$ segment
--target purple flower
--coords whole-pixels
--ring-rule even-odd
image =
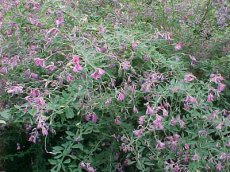
[[[157,150],[160,150],[165,148],[165,143],[164,143],[159,140],[157,140],[157,143],[155,147]]]
[[[74,73],[77,73],[83,70],[83,68],[79,65],[81,64],[75,64],[73,70]]]
[[[183,101],[186,103],[196,103],[197,102],[196,98],[195,98],[191,96],[187,96],[185,100]]]
[[[40,91],[37,89],[31,89],[30,92],[30,96],[33,97],[38,97],[40,95]]]
[[[130,67],[131,66],[129,61],[125,61],[121,63],[122,68],[124,69],[122,70],[128,70]]]
[[[213,102],[214,100],[214,95],[211,93],[209,93],[207,98],[207,102]]]
[[[173,33],[168,32],[164,32],[166,33],[163,33],[162,37],[166,40],[171,40],[172,34]]]
[[[170,125],[174,126],[175,125],[177,124],[175,123],[179,123],[180,124],[180,128],[184,128],[185,124],[185,122],[181,120],[179,114],[176,118],[176,119],[173,117],[170,122]]]
[[[134,130],[133,132],[134,136],[139,137],[143,135],[144,129],[137,129],[139,130]]]
[[[33,99],[35,104],[38,106],[45,106],[46,104],[46,103],[43,97],[37,97]]]
[[[173,117],[170,121],[170,125],[175,126],[177,122],[177,120]]]
[[[185,124],[185,122],[181,120],[178,121],[180,125],[180,128],[184,128]]]
[[[186,82],[190,82],[194,80],[195,79],[197,78],[192,74],[186,74],[184,77],[184,81]]]
[[[21,150],[20,143],[17,143],[17,147],[16,150]]]
[[[215,110],[208,116],[208,120],[212,120],[211,121],[218,118],[218,116],[219,110]]]
[[[114,122],[116,125],[120,125],[121,123],[121,117],[120,116],[116,116]]]
[[[173,169],[174,171],[175,172],[180,172],[180,168],[178,164],[176,164]]]
[[[87,113],[84,117],[85,121],[93,121],[91,122],[96,123],[98,119],[97,115],[94,113]]]
[[[67,74],[66,78],[67,82],[70,82],[74,80],[73,76],[71,74]]]
[[[91,119],[91,113],[87,113],[84,117],[85,122],[86,121],[90,121]]]
[[[80,62],[80,60],[78,56],[77,55],[73,55],[72,60],[73,64],[76,65],[74,64],[79,64]]]
[[[132,49],[132,50],[136,50],[138,46],[139,42],[140,41],[134,41],[134,43],[133,41],[131,45]]]
[[[38,74],[34,73],[31,73],[30,76],[30,78],[35,79],[39,78],[38,77]]]
[[[103,26],[100,26],[98,30],[98,33],[103,34],[107,31],[106,30]]]
[[[98,118],[96,114],[94,112],[91,117],[91,121],[95,123],[97,122]]]
[[[119,92],[117,95],[117,101],[124,101],[125,97],[125,94],[123,92]]]
[[[36,137],[32,135],[31,135],[28,140],[29,141],[35,143],[36,143]]]
[[[191,61],[191,65],[194,66],[197,61],[195,57],[191,55],[189,55],[189,57]]]
[[[79,165],[81,169],[82,167],[82,169],[86,168],[86,164],[85,163],[81,161]]]
[[[163,113],[163,116],[166,117],[168,116],[168,111],[164,108],[162,109]]]
[[[17,65],[20,61],[19,57],[20,56],[16,55],[12,57],[10,61],[10,65],[13,69],[16,65],[17,67]]]
[[[133,113],[138,113],[138,110],[134,104],[133,109]]]
[[[45,136],[49,135],[48,134],[48,131],[46,127],[44,126],[41,127],[42,131],[42,135]]]
[[[170,7],[166,6],[164,8],[164,13],[168,14],[172,12],[172,9]]]
[[[53,71],[57,68],[52,61],[51,64],[45,67],[47,70],[52,72]]]
[[[149,104],[148,106],[147,104],[146,115],[152,115],[156,114],[156,112],[153,107],[152,108]]]
[[[182,48],[182,43],[180,42],[178,43],[176,43],[174,47],[176,51],[183,49]]]
[[[195,153],[192,158],[193,161],[199,161],[200,157],[197,153]]]
[[[223,168],[222,164],[219,162],[220,163],[216,164],[216,169],[217,171],[221,171]]]
[[[5,74],[9,73],[8,72],[8,71],[7,67],[0,67],[0,73]]]
[[[105,105],[111,104],[112,100],[110,97],[109,99],[105,100],[104,104],[105,102]]]
[[[34,61],[35,65],[37,66],[44,67],[44,59],[39,58],[35,58]]]
[[[38,134],[37,130],[36,130],[32,132],[28,140],[29,141],[35,143],[36,143],[36,140],[38,136]]]
[[[138,124],[143,125],[145,120],[145,116],[143,115],[144,116],[140,116],[138,120]]]
[[[188,150],[189,148],[189,144],[185,144],[184,146],[185,150]]]
[[[54,22],[56,22],[56,26],[59,27],[64,23],[64,18],[60,16],[61,17],[57,17],[56,21]]]
[[[89,167],[85,170],[88,172],[96,172],[96,171],[93,167]]]
[[[19,85],[15,86],[11,86],[7,91],[7,93],[18,94],[23,93],[23,87]]]
[[[90,163],[88,163],[80,162],[79,166],[81,166],[79,167],[87,171],[88,172],[96,172],[96,170],[92,167]]]
[[[141,91],[146,92],[144,93],[149,93],[151,89],[151,84],[152,86],[151,82],[148,81],[144,83],[141,85]]]
[[[216,83],[217,84],[224,80],[224,78],[220,75],[222,74],[211,74],[210,77],[210,81]]]
[[[36,11],[40,9],[40,7],[41,7],[39,3],[34,3],[33,6],[33,10],[37,10]]]
[[[217,130],[221,130],[224,124],[223,122],[221,123],[220,123],[215,127]]]
[[[176,134],[172,136],[168,136],[164,139],[166,139],[166,143],[167,145],[170,149],[175,151],[177,149],[177,145],[179,141],[180,137],[180,136]]]
[[[72,61],[74,65],[73,72],[76,73],[83,70],[83,69],[80,64],[80,60],[78,56],[76,55],[74,55],[72,59]]]
[[[220,94],[220,92],[224,91],[224,90],[226,86],[225,84],[219,83],[218,84],[217,90]]]
[[[91,76],[92,78],[96,80],[100,78],[101,78],[101,76],[105,74],[105,71],[103,69],[99,68],[95,70],[96,71],[92,73]]]
[[[101,47],[96,47],[96,51],[101,53],[105,53],[107,49],[107,45],[105,44]]]
[[[165,129],[164,128],[164,126],[162,124],[162,117],[156,114],[156,118],[152,123],[154,127],[154,129],[161,130]]]

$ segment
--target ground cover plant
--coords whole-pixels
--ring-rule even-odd
[[[175,172],[196,171],[230,171],[230,113],[229,104],[230,96],[229,91],[230,53],[229,4],[227,0],[122,0],[68,0],[64,1],[58,0],[1,0],[0,5],[0,83],[1,87],[0,94],[1,98],[0,105],[0,170],[11,171],[35,171],[39,172],[52,171],[88,172],[103,171],[133,172],[138,171],[171,171]]]

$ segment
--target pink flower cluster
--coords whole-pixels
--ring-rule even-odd
[[[147,74],[146,74],[144,83],[141,86],[141,91],[146,92],[144,93],[149,93],[151,90],[151,88],[156,86],[159,82],[160,81],[164,79],[163,75],[160,73],[156,72],[152,72]]]
[[[114,122],[116,125],[120,125],[121,123],[121,117],[120,116],[116,116],[114,120]]]
[[[72,59],[72,61],[74,65],[73,72],[75,73],[79,72],[83,70],[82,66],[80,64],[80,60],[78,56],[76,55],[74,55]]]
[[[149,127],[149,130],[163,130],[164,128],[163,124],[162,123],[162,119],[163,119],[160,115],[156,114],[156,118],[155,119]]]
[[[86,170],[88,172],[96,172],[96,169],[92,167],[90,163],[88,163],[80,162],[80,168]]]
[[[121,101],[119,102],[124,101],[125,97],[125,94],[123,92],[119,92],[117,95],[117,101]]]
[[[184,82],[190,82],[194,80],[195,79],[197,78],[192,74],[186,74],[184,77]]]
[[[38,79],[38,74],[31,72],[30,73],[30,69],[28,69],[24,72],[24,76],[27,78],[32,79]]]
[[[91,75],[92,78],[96,80],[100,79],[102,75],[106,74],[105,73],[105,71],[103,69],[99,68],[97,68]]]
[[[183,45],[181,42],[177,42],[179,43],[176,43],[174,47],[176,51],[181,50]]]
[[[93,112],[94,113],[86,113],[84,117],[84,120],[88,122],[89,121],[94,122],[92,123],[96,123],[98,119],[97,115]]]
[[[15,94],[19,94],[23,93],[23,87],[19,85],[15,85],[17,86],[12,86],[7,89],[7,93],[14,95]]]
[[[51,64],[46,66],[45,63],[45,59],[38,58],[34,58],[35,67],[36,66],[41,67],[51,72],[55,70],[57,68],[52,61]]]
[[[170,125],[175,126],[178,122],[180,126],[180,128],[184,128],[185,124],[186,123],[182,120],[181,120],[179,115],[175,118],[173,117],[170,122]]]
[[[142,128],[140,129],[134,130],[133,132],[134,136],[139,137],[141,137],[143,135],[144,131],[144,129]]]
[[[0,66],[2,65],[2,67],[0,67],[0,74],[1,73],[5,74],[8,73],[9,70],[11,69],[11,70],[15,68],[20,62],[20,57],[17,55],[15,55],[10,58],[6,57],[8,56],[3,56],[1,60],[0,61]]]
[[[42,25],[42,23],[38,21],[37,17],[31,14],[29,16],[29,22],[33,25],[37,27],[41,27]]]
[[[131,66],[130,62],[128,61],[123,61],[121,64],[123,70],[128,70]]]
[[[221,82],[225,79],[220,75],[222,74],[211,74],[210,77],[210,82],[212,82],[216,84],[217,84],[217,89],[213,88],[210,88],[209,91],[207,99],[207,102],[213,102],[215,98],[214,94],[215,95],[219,95],[222,91],[223,92],[226,86],[226,85]]]
[[[197,103],[197,102],[196,98],[193,97],[189,95],[184,99],[184,108],[185,110],[189,110],[191,105]]]
[[[135,41],[133,42],[132,42],[131,46],[132,50],[136,50],[140,42],[139,41]]]
[[[41,107],[45,107],[46,103],[44,99],[41,95],[39,90],[37,89],[31,89],[29,96],[28,95],[25,99],[29,102],[27,103],[32,103],[37,110],[38,112]]]
[[[48,134],[49,126],[46,124],[44,116],[42,115],[43,113],[43,111],[46,105],[46,103],[44,99],[41,95],[40,91],[37,89],[31,89],[29,95],[25,98],[32,107],[33,108],[35,109],[35,114],[34,118],[36,119],[37,127],[33,129],[33,131],[30,136],[29,141],[36,143],[36,140],[38,136],[38,130],[40,130],[43,136],[47,136]]]
[[[179,143],[180,137],[178,134],[176,134],[172,136],[167,136],[165,139],[165,143],[168,148],[175,151],[177,148],[177,144]]]
[[[145,114],[148,115],[153,115],[157,113],[157,111],[153,108],[155,107],[153,107],[148,104],[147,107]]]
[[[61,16],[57,17],[57,18],[55,22],[57,27],[58,27],[62,26],[64,22],[64,18]]]

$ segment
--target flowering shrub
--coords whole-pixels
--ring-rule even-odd
[[[206,15],[215,16],[211,5],[216,5],[217,1],[206,4],[208,9],[203,18],[195,19],[196,15],[192,13],[180,18],[184,11],[179,8],[185,4],[172,4],[164,2],[157,2],[99,1],[32,1],[22,0],[13,2],[1,1],[1,7],[2,11],[0,20],[1,34],[1,60],[0,72],[5,84],[4,91],[1,95],[4,102],[0,121],[5,127],[6,132],[15,125],[17,130],[23,135],[20,141],[16,139],[15,147],[16,155],[26,156],[29,151],[32,161],[31,170],[60,171],[162,171],[224,171],[230,168],[230,139],[229,135],[230,115],[227,90],[229,74],[220,67],[215,58],[203,60],[195,57],[196,52],[191,51],[198,45],[191,46],[195,41],[205,44],[207,40],[201,35],[196,39],[197,33],[191,31],[198,25],[200,30],[206,23]],[[224,19],[216,23],[221,24],[221,30],[217,33],[228,32],[226,23],[227,19],[226,14]],[[143,10],[147,10],[152,6],[153,21],[147,21],[147,12],[143,14]],[[2,161],[7,163],[10,156],[6,154]],[[188,33],[183,33],[184,29],[188,27]],[[212,68],[212,63],[217,64],[216,68]],[[168,13],[173,13],[173,18],[169,17]],[[186,39],[191,35],[194,40]],[[43,158],[49,161],[39,161]],[[227,59],[225,65],[230,64]]]

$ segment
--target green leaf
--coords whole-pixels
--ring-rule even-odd
[[[0,111],[0,115],[5,119],[9,119],[10,113],[9,115],[10,110],[5,110],[1,112]]]
[[[57,161],[52,159],[50,159],[48,160],[51,165],[53,165],[57,164]]]
[[[68,119],[72,119],[74,117],[74,113],[72,108],[68,108],[67,110],[66,108],[66,118]]]
[[[56,146],[52,148],[54,149],[52,150],[59,151],[64,150],[64,148],[60,146]]]
[[[7,123],[3,120],[0,120],[0,124],[5,124]]]
[[[77,160],[77,157],[73,155],[68,155],[69,158],[70,156],[70,158],[75,160],[76,158]]]
[[[77,149],[83,150],[83,145],[79,143],[80,144],[76,144],[72,146],[72,148]]]
[[[70,136],[74,136],[76,135],[72,132],[68,131],[66,131],[66,134]]]
[[[155,164],[149,161],[144,162],[145,165],[151,166],[155,165]]]
[[[71,160],[70,159],[66,159],[63,163],[67,164],[71,162]]]

